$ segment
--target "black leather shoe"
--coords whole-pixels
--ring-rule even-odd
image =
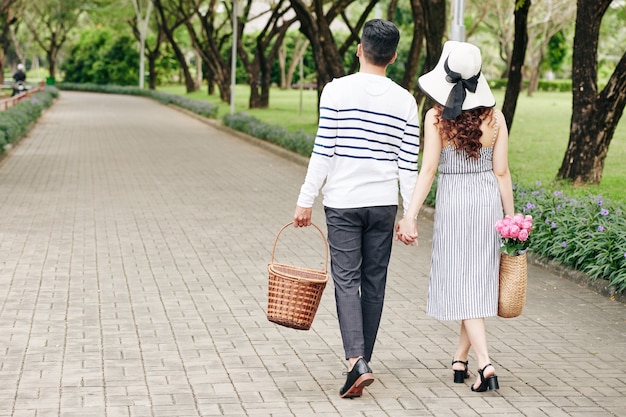
[[[347,378],[345,384],[339,393],[342,398],[349,398],[360,397],[362,394],[363,388],[372,384],[375,380],[371,369],[363,358],[359,358],[353,367],[351,371],[347,372]]]

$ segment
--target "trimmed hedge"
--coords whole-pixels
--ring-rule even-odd
[[[537,89],[540,91],[549,91],[568,92],[572,91],[572,80],[539,80]],[[497,90],[500,89],[506,89],[508,81],[507,79],[495,79],[488,81],[490,88]],[[528,80],[523,80],[523,89],[527,89],[529,84]]]
[[[266,140],[303,156],[309,157],[313,149],[314,138],[302,131],[290,132],[283,128],[265,123],[245,113],[235,113],[237,114],[223,116],[222,121],[225,125],[235,130],[240,131],[255,137]]]
[[[0,152],[4,151],[6,145],[17,141],[26,135],[31,125],[37,121],[42,114],[43,110],[51,106],[54,100],[58,95],[58,89],[51,86],[46,86],[45,90],[34,94],[27,98],[21,100],[14,106],[0,112]]]

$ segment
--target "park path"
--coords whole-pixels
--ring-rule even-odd
[[[303,332],[276,326],[265,319],[267,269],[275,234],[290,219],[306,167],[176,110],[144,98],[61,91],[60,97],[25,138],[0,163],[0,417],[147,417],[246,416],[303,417],[530,416],[626,416],[626,307],[536,266],[529,266],[528,302],[522,317],[514,319],[487,319],[491,354],[499,375],[501,390],[480,394],[470,392],[469,384],[453,384],[450,362],[455,346],[458,323],[434,321],[425,314],[432,221],[422,219],[420,248],[395,245],[391,263],[386,307],[372,366],[378,380],[357,400],[340,399],[337,393],[344,380],[341,344],[334,309],[333,285],[329,283],[311,331]],[[276,259],[317,269],[324,264],[323,239],[312,229],[289,229],[280,236]],[[325,228],[320,205],[314,209],[314,221]]]

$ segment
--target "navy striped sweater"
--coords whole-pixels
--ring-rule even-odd
[[[402,196],[404,209],[408,207],[417,176],[417,162],[419,150],[419,131],[417,106],[414,97],[406,90],[386,77],[361,72],[336,79],[326,85],[320,99],[320,119],[314,147],[305,180],[300,192],[297,204],[302,207],[312,207],[321,187],[323,195],[323,205],[334,208],[349,208],[398,205],[398,190]]]

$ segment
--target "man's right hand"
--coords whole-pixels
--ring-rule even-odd
[[[295,227],[306,227],[311,225],[312,208],[307,208],[296,206],[296,210],[295,210],[293,223]]]

